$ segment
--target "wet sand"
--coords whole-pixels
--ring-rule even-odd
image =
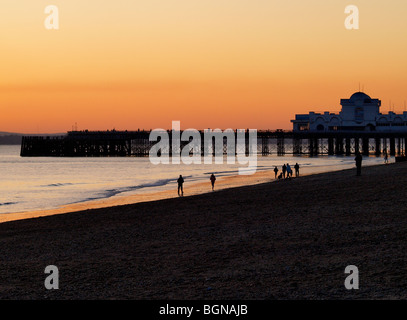
[[[137,193],[130,195],[121,195],[108,198],[71,204],[52,209],[40,210],[12,213],[0,214],[0,223],[11,221],[48,216],[53,215],[99,208],[103,208],[122,205],[153,201],[178,197],[176,184],[173,189],[160,191],[148,191],[141,193]],[[240,175],[217,178],[215,185],[215,190],[217,191],[229,188],[245,186],[271,182],[275,181],[274,176],[274,172],[268,171],[261,171],[251,175]],[[187,180],[184,186],[184,197],[212,192],[208,175],[208,182],[192,183]],[[301,176],[330,171],[337,169],[330,166],[321,166],[317,167],[309,167],[301,168],[300,172]]]
[[[199,195],[74,212],[38,218],[0,223],[0,299],[407,299],[407,253],[405,249],[407,237],[407,199],[406,195],[407,175],[407,163],[363,167],[362,177],[356,177],[355,169],[300,177],[296,179],[226,189]],[[349,291],[344,288],[345,268],[349,265],[358,265],[360,276],[360,290]],[[59,290],[49,291],[44,288],[45,267],[52,264],[59,268]]]
[[[114,206],[154,201],[178,197],[176,184],[173,189],[168,190],[138,193],[131,195],[118,196],[97,200],[89,201],[62,206],[54,209],[39,210],[16,213],[0,214],[0,223],[4,222],[41,217],[91,209],[111,207]],[[217,178],[215,185],[216,191],[223,190],[227,188],[270,182],[274,180],[274,172],[260,172],[249,176],[232,176]],[[208,182],[192,183],[187,180],[184,186],[184,197],[212,192],[208,175]]]

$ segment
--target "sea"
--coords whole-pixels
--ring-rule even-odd
[[[0,214],[4,214],[39,210],[54,209],[66,205],[113,197],[176,189],[176,181],[181,173],[187,183],[191,183],[207,181],[213,172],[218,178],[237,175],[242,165],[237,162],[233,164],[227,164],[225,160],[224,164],[160,164],[156,165],[151,163],[149,158],[127,157],[70,158],[56,157],[20,157],[20,145],[0,145]],[[272,171],[276,165],[280,170],[283,163],[288,163],[292,166],[297,163],[309,173],[317,173],[351,168],[355,167],[354,157],[338,156],[320,156],[316,157],[284,155],[257,156],[257,172],[264,171]],[[383,157],[364,157],[363,165],[383,164]],[[275,174],[270,172],[271,177]]]

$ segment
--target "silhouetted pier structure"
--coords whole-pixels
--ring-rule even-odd
[[[389,156],[401,155],[405,154],[407,133],[403,132],[358,132],[309,132],[293,133],[293,154],[307,154],[311,156],[322,155],[353,155],[359,152],[364,156],[373,155],[379,156],[386,152]]]
[[[277,155],[282,156],[287,154],[315,156],[322,155],[352,155],[359,152],[366,156],[371,155],[379,156],[385,151],[391,156],[405,155],[407,132],[387,132],[313,132],[273,131],[257,131],[257,151],[260,156]],[[158,142],[149,140],[150,131],[69,131],[66,136],[51,137],[26,136],[22,137],[21,156],[34,157],[42,156],[47,157],[104,157],[113,156],[117,157],[132,156],[148,156],[152,146]],[[246,152],[248,152],[248,135],[246,131]],[[224,140],[223,152],[227,153],[227,144]],[[203,131],[200,131],[202,144],[204,140]],[[181,142],[182,147],[190,142]],[[167,131],[171,140],[171,131]]]

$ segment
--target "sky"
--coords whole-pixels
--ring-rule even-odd
[[[181,121],[181,128],[259,129],[292,129],[290,121],[298,113],[340,111],[340,98],[348,98],[360,88],[372,97],[382,99],[382,112],[387,113],[391,108],[402,113],[407,97],[407,2],[403,0],[382,1],[372,0],[119,0],[112,1],[100,0],[0,0],[0,131],[28,133],[56,133],[70,131],[75,125],[80,130],[126,130],[171,128],[172,121]],[[359,8],[359,30],[345,29],[345,7],[351,4]],[[47,30],[43,24],[48,15],[43,11],[50,4],[59,8],[59,30]]]

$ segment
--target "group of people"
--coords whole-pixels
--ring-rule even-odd
[[[274,167],[275,179],[291,179],[293,173],[290,165],[287,163],[282,166],[282,172],[279,174],[278,175],[279,170],[276,165],[275,169]],[[299,175],[299,169],[300,167],[298,163],[297,162],[294,166],[295,172],[295,176],[298,177]]]
[[[280,174],[278,174],[279,170],[276,165],[275,169],[274,167],[275,179],[291,179],[293,174],[293,172],[289,163],[282,165],[282,169]],[[357,176],[360,176],[361,174],[362,161],[362,157],[359,151],[356,155],[355,159],[357,171]],[[183,190],[184,178],[180,175],[177,181],[178,185],[178,195],[182,197],[184,193]],[[212,173],[210,177],[211,187],[212,185],[212,191],[214,191],[214,189],[216,178],[214,174]],[[295,175],[297,178],[299,175],[299,171],[300,167],[298,163],[294,164]],[[385,154],[385,163],[388,163],[388,159],[387,152]]]
[[[276,166],[274,169],[276,179],[291,179],[293,174],[291,167],[288,163],[282,166],[282,171],[279,176],[278,174],[279,170]],[[178,193],[179,197],[184,195],[183,188],[184,181],[185,181],[182,175],[181,174],[177,180],[178,186]],[[212,191],[214,191],[215,184],[216,178],[214,174],[212,173],[209,179],[211,183]],[[297,162],[294,166],[295,174],[296,177],[300,176],[299,175],[299,170],[300,166]]]
[[[178,186],[178,194],[179,196],[183,196],[183,187],[184,179],[181,174],[177,180]],[[210,177],[211,187],[212,185],[212,191],[214,191],[214,189],[216,178],[214,174],[212,173]]]

